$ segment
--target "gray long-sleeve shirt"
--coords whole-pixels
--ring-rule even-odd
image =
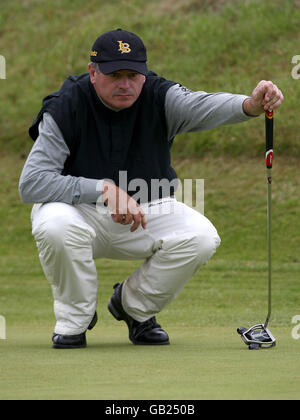
[[[22,201],[28,203],[63,202],[70,204],[87,203],[95,203],[102,191],[102,184],[101,180],[62,175],[65,162],[70,153],[69,149],[57,124],[49,113],[44,113],[43,118],[39,125],[39,135],[25,163],[19,182],[19,190]],[[178,134],[185,132],[193,132],[211,129],[219,126],[242,122],[253,118],[246,115],[243,111],[242,104],[248,96],[225,93],[208,93],[201,91],[193,92],[177,84],[168,89],[165,100],[165,110],[168,132],[168,137],[170,141]]]

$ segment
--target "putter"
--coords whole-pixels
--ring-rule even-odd
[[[266,111],[265,116],[266,153],[267,186],[267,226],[268,248],[268,312],[266,320],[264,324],[257,324],[248,329],[243,327],[237,329],[238,334],[240,334],[243,341],[248,346],[250,350],[257,350],[261,348],[270,348],[276,346],[276,340],[269,330],[268,326],[271,315],[271,193],[272,175],[273,153],[273,111]]]

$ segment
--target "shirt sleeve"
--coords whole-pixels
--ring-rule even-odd
[[[103,184],[103,180],[90,179],[82,177],[76,177],[68,175],[62,175],[65,162],[70,154],[69,149],[57,124],[49,113],[44,113],[43,118],[39,125],[39,135],[26,161],[19,180],[19,191],[22,202],[29,203],[63,202],[68,204],[91,203],[95,203],[102,191]]]
[[[178,134],[186,132],[195,132],[215,128],[221,125],[233,124],[245,121],[254,118],[244,113],[242,105],[244,101],[249,96],[221,92],[215,93],[209,93],[202,91],[192,91],[178,84],[176,84],[169,89],[166,95],[165,104],[165,109],[168,131],[168,137],[170,141]]]

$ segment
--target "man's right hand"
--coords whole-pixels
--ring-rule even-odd
[[[146,228],[147,220],[146,216],[144,212],[137,202],[124,191],[114,184],[108,181],[104,181],[103,184],[102,200],[112,213],[112,218],[114,222],[119,223],[125,225],[132,224],[130,231],[132,232],[136,230],[141,224],[144,230]]]

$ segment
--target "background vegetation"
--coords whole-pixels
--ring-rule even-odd
[[[138,33],[144,41],[148,50],[149,68],[166,78],[177,81],[193,90],[224,91],[235,93],[250,94],[260,79],[273,80],[284,92],[286,99],[284,107],[278,112],[276,152],[286,156],[300,156],[300,124],[297,111],[300,89],[300,83],[291,78],[292,57],[298,54],[300,31],[300,3],[296,0],[153,0],[149,1],[137,0],[126,1],[122,0],[1,0],[0,15],[0,54],[6,57],[7,65],[7,81],[1,80],[0,93],[1,112],[0,117],[0,148],[25,152],[32,146],[27,135],[27,129],[40,108],[42,98],[47,94],[58,89],[68,75],[86,72],[91,47],[94,41],[102,32],[119,27]],[[244,125],[223,128],[199,134],[183,135],[183,141],[175,144],[174,153],[183,156],[202,156],[208,152],[219,155],[239,155],[256,156],[263,151],[259,125],[254,121]]]

